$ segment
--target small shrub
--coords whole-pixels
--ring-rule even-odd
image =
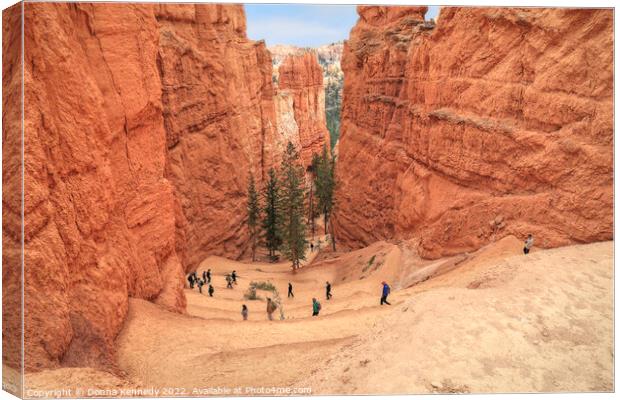
[[[277,288],[270,282],[261,281],[257,282],[256,281],[252,281],[249,286],[248,292],[250,290],[254,290],[254,292],[257,290],[261,290],[273,292],[274,294],[277,293]]]
[[[364,267],[362,272],[366,272],[373,264],[375,260],[376,255],[373,255],[370,259],[365,267]]]
[[[261,300],[261,297],[257,295],[256,288],[250,286],[247,290],[244,295],[244,298],[247,300]]]

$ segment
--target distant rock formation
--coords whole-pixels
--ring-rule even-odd
[[[292,141],[298,144],[302,161],[305,167],[310,167],[313,153],[320,154],[324,145],[329,148],[329,133],[326,127],[325,110],[325,91],[323,85],[323,71],[318,62],[316,54],[309,52],[299,55],[287,56],[279,67],[279,75],[278,90],[279,96],[292,99],[292,108],[299,138]]]
[[[339,183],[334,221],[338,242],[355,248],[382,239],[417,239],[420,255],[432,258],[472,250],[509,234],[521,237],[533,232],[538,246],[548,247],[612,239],[613,214],[613,10],[597,9],[442,8],[436,27],[424,18],[426,7],[359,6],[359,20],[345,45],[342,66],[345,73],[344,98],[337,178]]]
[[[274,83],[279,80],[279,68],[286,57],[293,55],[298,56],[310,52],[315,53],[319,63],[323,70],[323,85],[325,89],[325,108],[327,129],[330,131],[330,146],[334,147],[338,139],[340,131],[340,115],[342,94],[342,90],[344,78],[341,67],[341,61],[343,46],[343,41],[330,44],[314,48],[303,48],[287,45],[277,45],[269,47],[274,67],[273,74]]]

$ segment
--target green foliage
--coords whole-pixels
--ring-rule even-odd
[[[335,158],[329,154],[326,147],[324,146],[321,156],[319,158],[315,176],[316,184],[316,194],[318,198],[318,207],[324,215],[325,230],[325,234],[327,234],[327,224],[333,208],[335,184]]]
[[[339,75],[339,77],[331,79],[328,82],[325,89],[325,106],[327,127],[330,133],[330,143],[331,147],[333,149],[340,136],[340,124],[341,112],[343,77]]]
[[[257,281],[253,281],[251,282],[250,283],[249,288],[253,288],[255,290],[261,290],[273,292],[274,294],[278,292],[276,287],[270,282],[266,281],[261,281],[255,282]]]
[[[262,223],[262,227],[264,231],[265,245],[269,251],[269,255],[272,261],[276,259],[275,253],[281,246],[282,240],[279,227],[280,227],[280,209],[281,205],[280,192],[280,184],[275,171],[272,167],[268,173],[268,180],[263,194],[264,200],[264,217]]]
[[[261,297],[257,295],[257,292],[255,287],[250,286],[244,294],[244,298],[247,300],[261,300]]]
[[[299,156],[292,143],[289,142],[287,148],[283,161],[281,170],[282,174],[282,196],[281,194],[282,214],[281,224],[282,242],[281,251],[293,264],[293,269],[299,268],[300,260],[305,260],[305,251],[307,244],[306,237],[306,227],[304,223],[304,171],[299,162]]]
[[[376,255],[373,255],[369,261],[368,261],[367,265],[363,268],[362,272],[366,272],[373,264],[375,260]]]
[[[250,239],[252,243],[252,260],[255,260],[256,249],[260,232],[259,220],[260,218],[260,207],[258,195],[255,186],[255,182],[253,176],[250,174],[248,182],[248,192],[247,196],[248,200],[247,204],[248,222],[248,226],[250,234]]]

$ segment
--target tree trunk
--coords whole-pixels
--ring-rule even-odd
[[[313,205],[313,186],[311,182],[310,195],[310,221],[312,233],[312,240],[314,240],[315,230],[314,218]]]
[[[326,236],[328,232],[327,221],[327,212],[324,212],[324,233]]]
[[[256,245],[256,239],[255,235],[252,235],[252,259],[253,263],[255,261]]]
[[[333,224],[332,225],[330,221],[330,230],[332,242],[332,245],[333,251],[336,251],[336,241],[334,233]]]

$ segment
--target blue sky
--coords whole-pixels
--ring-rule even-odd
[[[291,4],[245,4],[248,36],[254,40],[265,39],[268,46],[279,44],[288,44],[303,47],[314,47],[339,41],[348,38],[350,30],[357,20],[356,5],[313,5]],[[430,6],[426,19],[436,17],[438,10],[438,6]]]

